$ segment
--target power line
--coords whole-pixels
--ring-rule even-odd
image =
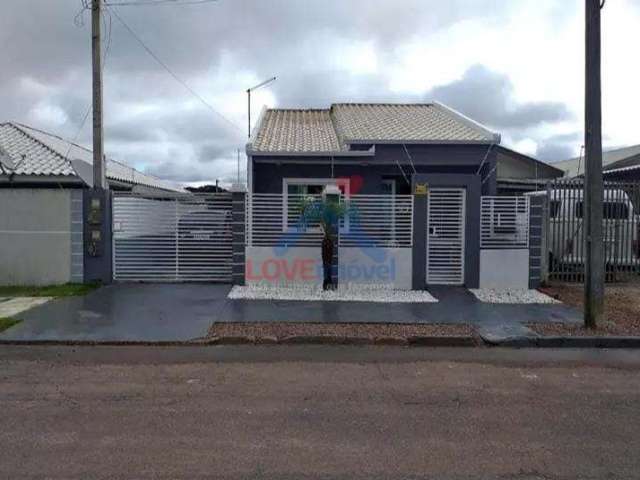
[[[183,80],[169,68],[169,66],[160,59],[144,42],[135,32],[123,19],[114,7],[108,9],[113,13],[118,21],[122,24],[137,42],[144,48],[146,52],[192,95],[219,117],[238,130],[242,132],[242,128],[217,110],[201,96],[195,91]]]
[[[166,5],[194,5],[217,2],[219,0],[146,0],[132,1],[122,0],[124,1],[106,2],[103,4],[106,6],[143,6]]]

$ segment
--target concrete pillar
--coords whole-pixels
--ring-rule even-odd
[[[424,181],[416,182],[415,176],[413,180],[412,190],[414,197],[413,224],[412,274],[412,290],[421,290],[426,288],[426,257],[428,236],[426,228],[427,224],[428,196],[428,184]]]
[[[246,209],[247,193],[244,185],[234,184],[231,189],[232,195],[232,249],[233,253],[232,264],[232,281],[233,285],[245,285],[245,262],[246,240]]]
[[[112,223],[112,195],[109,190],[97,188],[83,190],[84,244],[84,281],[88,283],[97,282],[105,284],[111,283],[113,278]]]
[[[543,256],[546,265],[546,248],[543,249],[543,243],[545,243],[544,234],[545,217],[544,213],[546,201],[546,196],[536,195],[531,195],[530,201],[529,238],[529,288],[536,288],[540,286],[542,282]]]

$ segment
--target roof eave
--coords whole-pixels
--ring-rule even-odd
[[[491,139],[476,140],[453,140],[449,139],[419,140],[405,139],[401,140],[359,139],[345,139],[345,144],[358,145],[366,144],[391,145],[435,145],[439,144],[448,145],[456,144],[469,145],[488,145],[496,143]]]
[[[370,157],[375,155],[375,147],[365,151],[265,151],[247,150],[247,155],[254,156],[300,156],[323,157]]]
[[[501,134],[494,132],[484,125],[470,118],[458,111],[448,106],[434,100],[433,106],[457,118],[457,120],[478,132],[482,135],[488,137],[488,143],[501,144]]]

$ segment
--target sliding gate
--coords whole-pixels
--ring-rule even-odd
[[[126,281],[211,281],[230,282],[232,271],[232,207],[231,194],[181,195],[144,195],[115,192],[113,200],[113,271],[115,280]]]

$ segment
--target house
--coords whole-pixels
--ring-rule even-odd
[[[50,187],[61,188],[85,188],[91,185],[93,180],[92,173],[93,156],[92,151],[50,133],[14,122],[0,123],[0,188],[18,188],[27,187],[46,188]],[[141,172],[113,159],[106,159],[106,176],[110,190],[132,190],[135,186],[158,191],[181,191],[178,187],[155,177]]]
[[[393,288],[423,289],[427,285],[465,285],[471,288],[481,285],[481,205],[484,198],[497,195],[496,164],[499,152],[505,155],[505,150],[499,149],[500,135],[446,106],[438,103],[414,104],[386,104],[340,103],[325,109],[268,109],[263,111],[247,145],[249,203],[249,224],[256,227],[248,234],[247,273],[261,279],[259,263],[270,276],[269,268],[280,268],[282,259],[269,257],[271,245],[299,245],[296,255],[318,255],[294,238],[275,243],[273,239],[280,227],[267,231],[262,227],[270,221],[282,217],[282,231],[290,232],[291,197],[320,194],[327,185],[336,185],[345,196],[362,204],[362,214],[374,228],[361,228],[358,241],[385,246],[379,257],[390,261],[380,271],[397,274]],[[380,259],[371,260],[369,252],[358,251],[358,242],[347,239],[339,250],[338,270],[342,272],[370,261],[362,270],[369,274],[379,267]],[[512,263],[503,252],[507,267],[523,271],[527,281],[529,256],[527,252]],[[521,227],[514,225],[500,227],[513,239]],[[345,238],[353,234],[345,221]],[[378,235],[379,241],[367,240],[366,235]],[[398,209],[398,203],[405,201],[407,206]]]
[[[626,147],[603,151],[603,156],[602,160],[604,177],[608,180],[613,180],[622,181],[626,180],[633,181],[640,179],[640,145]],[[564,171],[564,176],[571,178],[584,175],[584,169],[585,165],[584,156],[581,156],[570,159],[557,162],[553,164]]]
[[[92,152],[52,134],[17,123],[1,123],[0,128],[0,243],[0,284],[18,285],[53,284],[71,282],[81,282],[86,279],[84,241],[88,198],[86,194],[92,183]],[[171,184],[110,159],[105,163],[109,189],[129,191],[136,189],[154,192],[174,192],[179,190]],[[104,249],[109,247],[109,238],[99,239]]]
[[[563,176],[565,171],[555,166],[545,163],[533,157],[502,146],[496,146],[497,160],[497,187],[499,195],[516,195],[539,190],[544,189],[549,181]]]

